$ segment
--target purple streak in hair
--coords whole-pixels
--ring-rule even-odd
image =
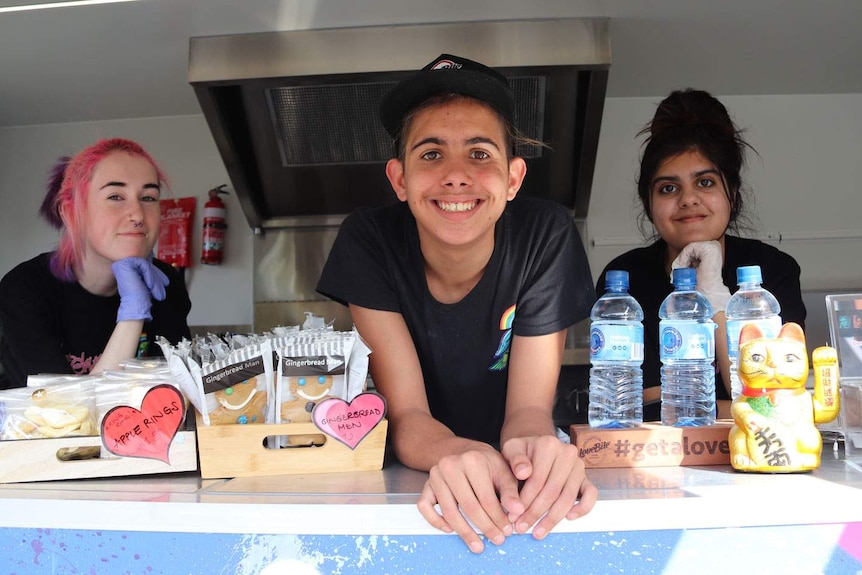
[[[68,156],[62,156],[49,172],[49,176],[47,184],[47,192],[39,210],[42,217],[53,227],[58,230],[63,227],[63,222],[59,212],[58,206],[56,201],[58,193],[61,188],[67,166],[72,158]]]

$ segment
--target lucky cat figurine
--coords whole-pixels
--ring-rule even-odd
[[[744,326],[740,334],[738,373],[743,385],[743,394],[733,401],[731,411],[734,423],[729,434],[731,464],[736,470],[777,473],[808,471],[819,467],[822,444],[821,436],[814,424],[831,421],[838,415],[839,407],[837,356],[832,347],[818,347],[812,355],[815,385],[813,397],[805,388],[809,368],[804,332],[798,324],[786,323],[776,338],[764,338],[755,323]]]

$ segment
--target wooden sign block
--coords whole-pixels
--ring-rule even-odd
[[[640,427],[621,429],[594,429],[586,425],[571,425],[570,430],[571,443],[577,445],[587,468],[673,466],[714,465],[731,463],[728,437],[732,422],[728,420],[721,420],[711,426],[699,427],[672,427],[649,422]]]

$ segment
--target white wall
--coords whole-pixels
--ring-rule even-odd
[[[862,94],[848,95],[786,96],[738,96],[722,98],[762,158],[751,157],[748,181],[756,199],[755,209],[764,232],[785,236],[779,247],[797,258],[803,270],[802,282],[805,291],[838,291],[862,288],[862,202],[856,170],[862,159]],[[230,182],[202,115],[0,129],[0,275],[25,259],[54,247],[57,235],[36,215],[43,196],[46,173],[56,157],[76,151],[100,137],[121,136],[140,141],[170,176],[175,197],[198,197],[194,253],[199,259],[202,210],[208,188]],[[594,278],[611,258],[641,242],[634,220],[636,209],[634,183],[640,146],[634,135],[652,115],[659,99],[610,99],[606,102],[587,227],[589,255]],[[193,303],[189,325],[236,325],[253,324],[252,259],[252,235],[234,195],[228,196],[229,225],[225,263],[217,268],[195,264],[187,278]],[[855,239],[792,239],[800,237],[843,235],[856,235]],[[619,245],[593,246],[591,240]]]
[[[193,306],[189,318],[189,325],[243,325],[252,323],[252,237],[235,195],[222,196],[228,207],[228,224],[225,259],[221,266],[204,266],[199,263],[202,213],[208,190],[218,185],[231,184],[203,116],[176,117],[18,127],[0,130],[0,274],[4,274],[18,263],[57,246],[57,233],[39,218],[38,210],[44,195],[47,172],[59,156],[73,154],[102,137],[123,137],[137,141],[148,151],[167,174],[174,197],[197,197],[194,238],[194,264],[186,275]]]

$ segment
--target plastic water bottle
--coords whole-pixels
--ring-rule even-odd
[[[713,310],[707,299],[696,290],[696,270],[692,268],[673,269],[674,291],[664,300],[659,311],[660,358],[662,363],[661,372],[661,424],[673,426],[705,426],[714,424],[716,411],[715,388],[715,324],[712,320]]]
[[[643,423],[643,379],[641,365],[643,361],[643,310],[639,303],[628,293],[629,283],[628,271],[607,271],[605,282],[606,293],[599,298],[591,311],[590,356],[592,366],[590,371],[588,423],[595,428],[624,428],[638,426]]]
[[[738,290],[730,299],[726,308],[728,350],[730,361],[731,398],[735,399],[741,395],[742,385],[737,372],[740,330],[748,323],[753,323],[758,326],[764,337],[776,337],[781,329],[782,321],[779,315],[781,310],[779,303],[773,294],[761,287],[762,275],[760,266],[737,267]]]

